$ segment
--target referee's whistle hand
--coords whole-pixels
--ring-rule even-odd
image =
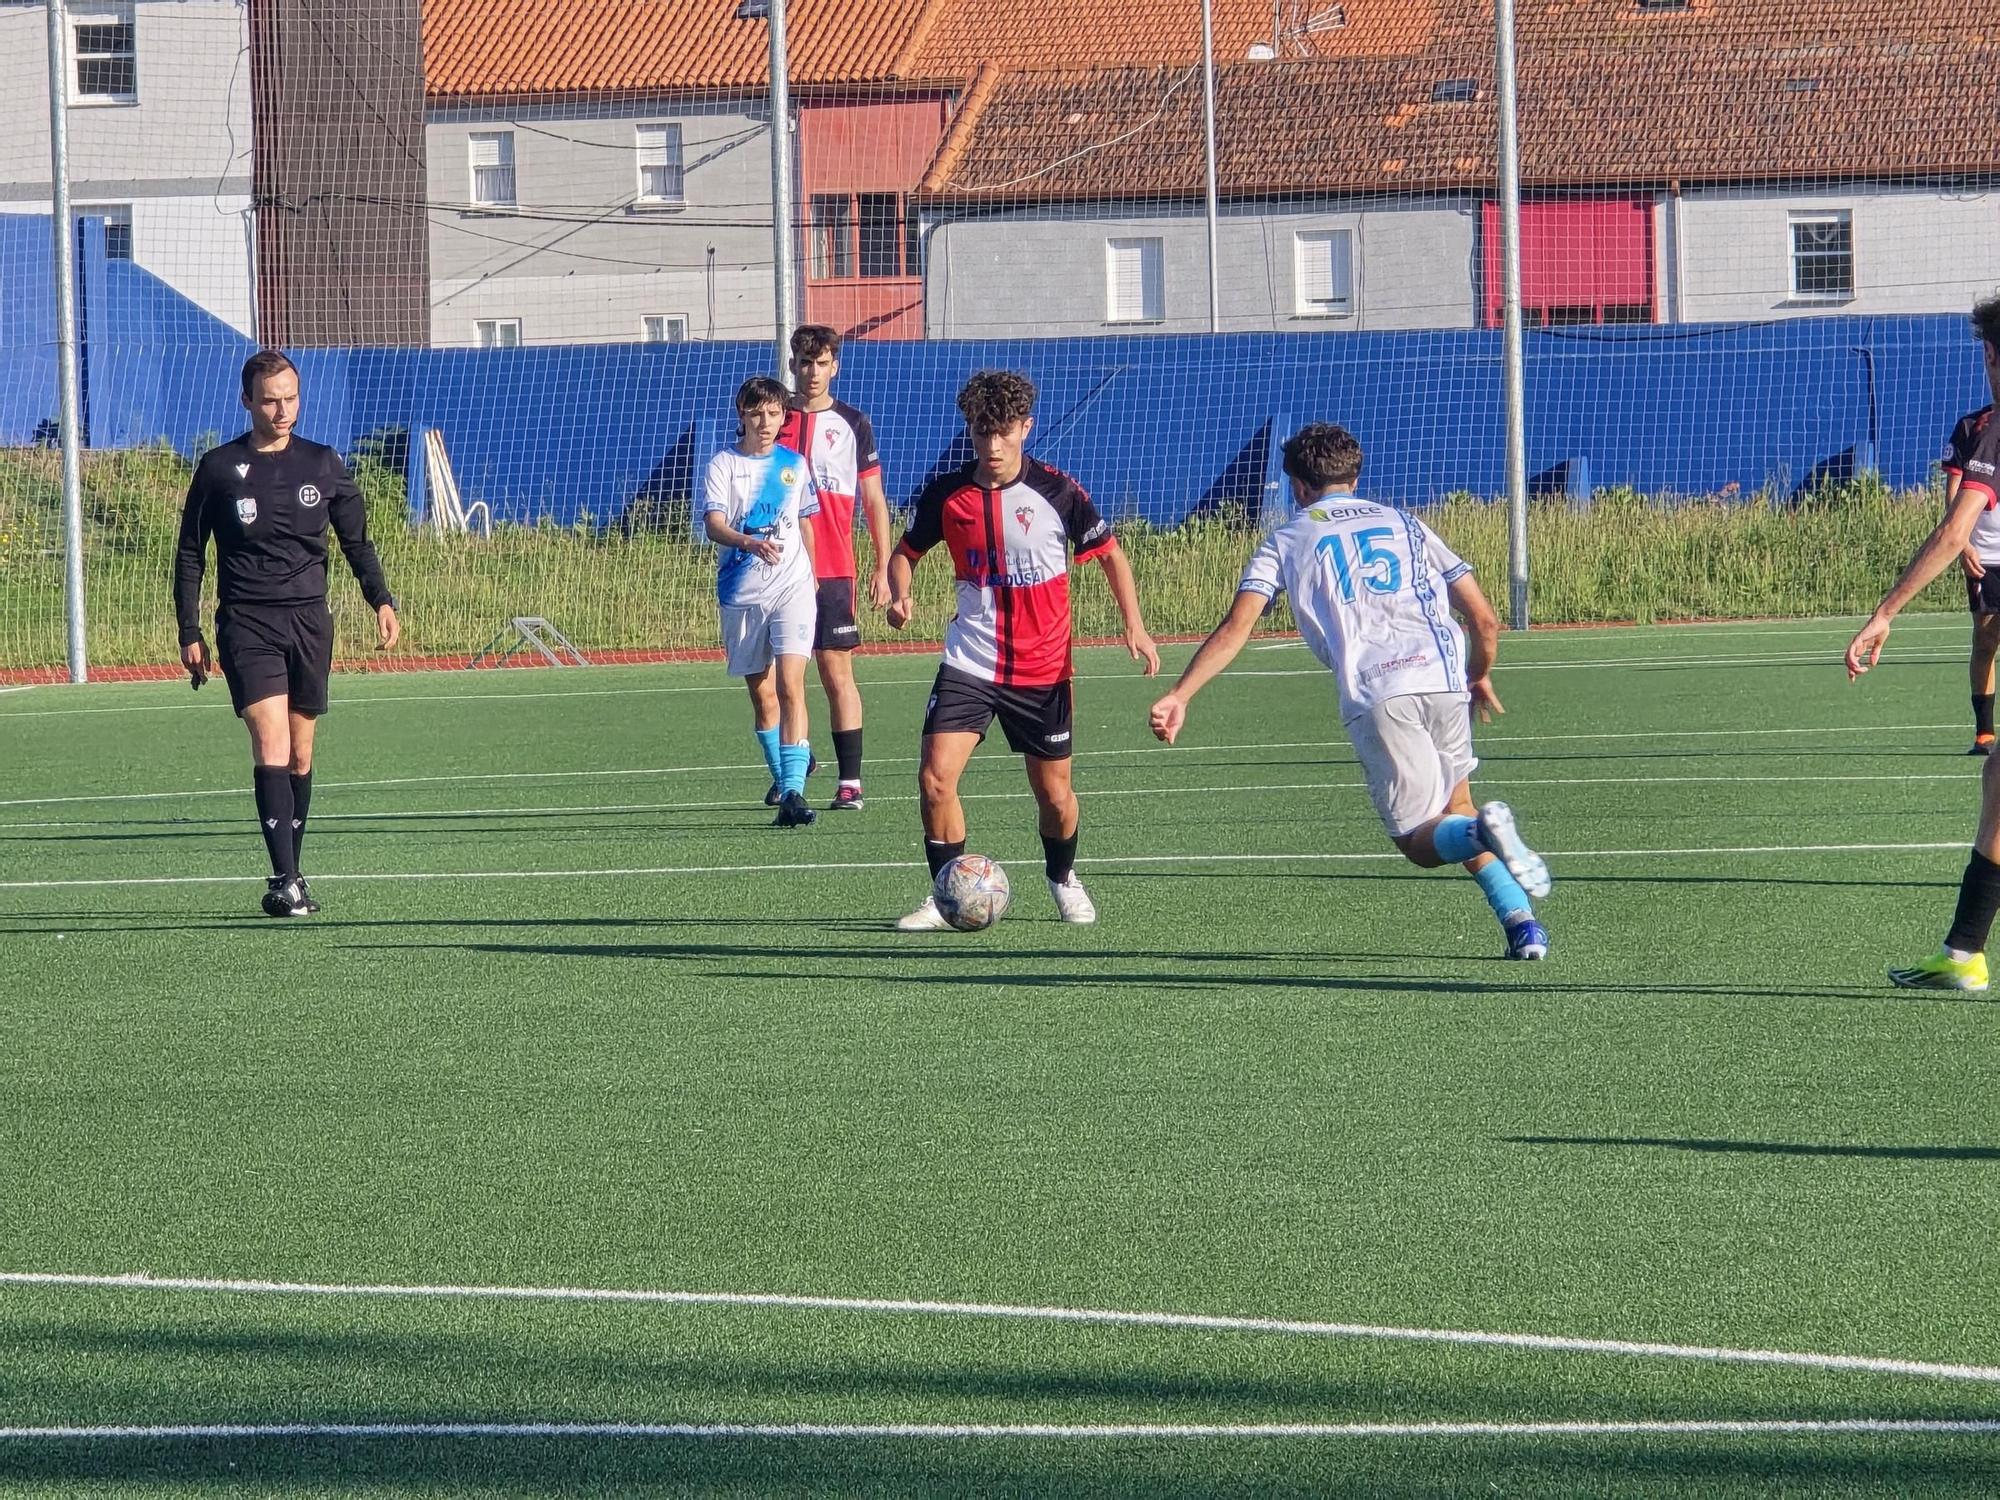
[[[385,651],[392,649],[400,640],[400,622],[393,606],[384,604],[377,609],[378,633],[378,649]]]

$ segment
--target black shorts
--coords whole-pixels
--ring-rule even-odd
[[[313,718],[326,712],[333,651],[333,617],[324,602],[300,606],[235,606],[217,611],[216,650],[235,710],[240,716],[249,704],[278,695],[288,696],[290,711]]]
[[[1987,565],[1987,570],[1980,579],[1965,578],[1970,611],[1975,615],[2000,613],[2000,563]]]
[[[854,578],[826,578],[818,581],[816,598],[817,606],[817,619],[813,650],[851,650],[860,644],[861,636],[854,611],[855,583]]]
[[[1072,686],[1070,682],[1034,687],[1002,686],[945,666],[937,674],[923,726],[923,734],[969,732],[983,736],[997,715],[1011,751],[1042,760],[1064,760],[1072,756]]]

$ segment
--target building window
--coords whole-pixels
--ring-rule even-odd
[[[685,343],[688,339],[688,318],[684,315],[645,315],[642,319],[642,342],[651,344],[668,343]]]
[[[112,10],[73,16],[71,33],[74,59],[73,89],[77,100],[130,101],[136,99],[136,25],[130,4]]]
[[[683,205],[685,201],[681,126],[677,124],[641,124],[637,126],[638,200],[643,204],[666,205]]]
[[[1159,237],[1111,239],[1106,241],[1107,299],[1107,320],[1111,322],[1156,322],[1164,319],[1163,242]]]
[[[478,347],[485,349],[503,349],[519,347],[521,342],[521,324],[518,318],[502,319],[483,319],[476,322]]]
[[[851,278],[854,274],[853,199],[846,194],[814,194],[811,201],[811,276],[818,280]]]
[[[101,219],[104,225],[105,255],[108,260],[129,261],[134,260],[131,205],[84,205],[75,210],[76,217]]]
[[[1295,233],[1296,313],[1303,317],[1347,316],[1353,314],[1353,233],[1346,229]]]
[[[1853,242],[1850,211],[1807,212],[1790,215],[1791,257],[1791,296],[1804,300],[1836,300],[1852,298],[1854,290]]]
[[[902,274],[902,232],[899,195],[892,193],[865,193],[858,196],[859,215],[860,277],[877,279],[896,278]]]
[[[511,208],[517,204],[516,189],[514,135],[512,131],[472,133],[469,143],[471,182],[471,201],[476,207]]]

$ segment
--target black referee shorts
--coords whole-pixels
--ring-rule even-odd
[[[1969,608],[1972,614],[1977,615],[2000,613],[2000,563],[1987,565],[1987,571],[1978,579],[1966,578]]]
[[[970,732],[983,739],[993,719],[997,716],[1011,751],[1042,760],[1062,760],[1072,757],[1072,687],[1070,681],[1040,686],[1003,686],[945,666],[938,673],[927,708],[922,734]]]
[[[234,606],[217,611],[216,650],[235,710],[239,717],[250,704],[275,696],[288,697],[290,711],[311,718],[326,712],[333,650],[333,619],[324,602],[298,606]]]

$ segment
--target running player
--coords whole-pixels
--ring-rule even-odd
[[[1913,965],[1888,971],[1891,982],[1900,987],[1971,991],[1986,991],[1990,979],[1985,951],[1996,913],[2000,911],[2000,756],[1990,756],[1983,767],[1981,808],[1976,837],[1963,875],[1954,919],[1939,951]],[[1877,663],[1895,616],[1956,558],[1962,557],[1980,522],[2000,500],[2000,420],[1988,420],[1961,461],[1953,502],[1944,520],[1919,548],[1908,566],[1846,649],[1845,665],[1852,681]],[[1976,304],[1971,316],[1991,388],[2000,396],[2000,296]]]
[[[778,442],[805,457],[819,507],[812,524],[817,548],[815,556],[817,621],[813,649],[820,680],[827,696],[839,782],[829,810],[856,811],[863,809],[862,762],[863,706],[853,677],[852,653],[862,640],[855,613],[857,572],[853,527],[857,499],[869,533],[873,559],[868,588],[868,601],[879,610],[888,604],[889,521],[874,433],[867,415],[832,396],[831,385],[839,373],[840,334],[825,325],[805,325],[794,331],[790,343],[796,394]]]
[[[1313,423],[1286,441],[1282,452],[1297,512],[1259,547],[1244,573],[1234,604],[1169,692],[1152,706],[1149,725],[1159,739],[1174,743],[1193,697],[1240,652],[1259,618],[1280,593],[1288,594],[1306,644],[1337,680],[1342,718],[1388,836],[1410,861],[1427,869],[1460,862],[1477,880],[1505,934],[1506,958],[1545,959],[1550,940],[1530,904],[1551,886],[1545,862],[1523,843],[1508,805],[1491,801],[1475,813],[1468,778],[1478,764],[1471,745],[1471,708],[1486,722],[1503,709],[1489,678],[1497,650],[1498,621],[1467,565],[1415,516],[1356,498],[1363,451],[1346,429]]]
[[[928,484],[889,563],[889,625],[900,630],[910,618],[913,565],[942,542],[954,566],[957,602],[923,725],[920,787],[926,858],[932,877],[966,848],[966,824],[958,787],[965,765],[997,715],[1011,751],[1021,754],[1038,812],[1048,885],[1063,922],[1086,924],[1096,921],[1096,908],[1075,873],[1079,811],[1072,784],[1071,559],[1100,563],[1123,622],[1125,646],[1151,677],[1158,671],[1158,649],[1144,625],[1130,564],[1085,491],[1070,477],[1024,454],[1037,390],[1026,375],[984,370],[968,380],[957,397],[976,459]],[[930,895],[896,925],[906,931],[944,929],[947,925]]]
[[[240,400],[251,416],[251,431],[202,455],[191,479],[180,528],[173,584],[182,662],[198,689],[219,661],[236,712],[248,729],[253,765],[253,795],[272,870],[261,906],[272,917],[308,916],[320,909],[300,869],[311,795],[316,721],[327,709],[334,629],[327,601],[327,531],[338,536],[341,552],[375,614],[380,650],[393,647],[401,634],[396,608],[368,533],[363,496],[334,450],[293,434],[301,406],[297,369],[283,353],[267,350],[253,355],[242,368]],[[200,630],[199,605],[210,538],[215,544],[218,590],[215,657]]]
[[[1970,669],[1975,736],[1969,755],[1991,755],[1994,745],[1995,658],[2000,654],[2000,509],[1989,504],[1978,516],[1959,562],[1965,576],[1973,624]],[[1947,484],[1946,512],[1949,516],[1967,466],[1996,411],[1992,402],[1961,418],[1954,429],[1941,462]],[[2000,319],[2000,297],[1976,307],[1973,318]],[[1988,367],[1989,392],[2000,401],[2000,374]]]
[[[743,384],[734,399],[740,425],[739,443],[714,455],[707,468],[703,505],[704,533],[720,547],[717,587],[727,674],[745,679],[753,709],[753,728],[777,793],[775,826],[795,827],[811,825],[817,816],[803,797],[810,756],[804,676],[814,628],[812,528],[800,524],[816,510],[802,456],[776,442],[785,418],[787,389],[770,377],[754,377]]]

